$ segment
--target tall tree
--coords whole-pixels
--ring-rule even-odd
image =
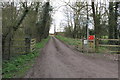
[[[114,16],[115,16],[114,13],[113,2],[109,2],[109,16],[108,14],[109,22],[109,39],[114,39],[114,28],[115,24],[114,19],[115,21]]]
[[[117,39],[118,39],[118,32],[117,27],[118,23],[117,25],[118,16],[118,12],[117,8],[118,10],[118,5],[120,2],[115,2],[115,20],[114,33],[114,38]]]
[[[96,20],[96,15],[95,11],[94,2],[92,2],[92,8],[93,14],[94,26],[95,39],[95,50],[97,53],[98,49],[97,40],[98,36],[97,27],[97,20],[96,22],[97,18]]]
[[[49,21],[51,21],[51,17],[50,19],[51,15],[50,17],[50,11],[52,11],[51,7],[49,2],[46,2],[44,6],[43,4],[43,10],[41,14],[41,16],[38,22],[37,23],[38,31],[37,31],[39,35],[38,36],[37,38],[38,42],[41,41],[42,38],[46,38],[45,33],[46,35],[46,31],[49,31],[45,29],[49,29],[50,29],[49,26],[50,28],[50,24]],[[49,22],[49,25],[46,24],[48,24]],[[46,27],[47,27],[48,28],[46,28]],[[48,33],[47,34],[48,36]]]

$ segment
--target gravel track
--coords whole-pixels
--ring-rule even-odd
[[[74,50],[67,46],[59,40],[54,37],[51,37],[51,38],[47,44],[43,49],[36,61],[36,62],[33,66],[28,72],[25,76],[25,78],[117,78],[118,76],[118,66],[117,61],[112,61],[107,59],[91,57],[83,54],[75,50]]]

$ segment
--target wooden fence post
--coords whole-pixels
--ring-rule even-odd
[[[95,43],[96,44],[95,47],[95,52],[98,52],[99,50],[99,39],[97,37]]]
[[[31,38],[30,46],[30,50],[31,52],[35,51],[35,49],[36,39],[34,37],[32,40]]]
[[[84,51],[84,37],[82,37],[82,54]]]
[[[30,38],[25,38],[25,46],[26,48],[25,53],[29,53],[30,51],[30,40],[31,42]]]

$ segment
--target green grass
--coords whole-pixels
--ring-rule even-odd
[[[4,61],[2,64],[2,77],[5,78],[19,78],[23,77],[28,70],[29,69],[30,69],[32,65],[33,65],[35,60],[38,55],[39,57],[39,49],[43,48],[47,42],[48,42],[49,38],[45,39],[44,38],[41,42],[36,44],[36,50],[33,52],[25,55],[21,55],[17,57],[15,57],[8,61]]]
[[[106,53],[110,51],[105,47],[99,47],[99,52],[97,53]]]
[[[55,36],[55,37],[61,40],[70,45],[75,45],[73,46],[78,45],[82,45],[81,41],[79,39],[75,39],[62,36],[58,35]]]
[[[68,44],[69,45],[71,45],[76,46],[74,47],[80,51],[82,51],[82,43],[80,39],[76,39],[65,37],[64,36],[56,35],[55,37]],[[103,53],[110,53],[110,49],[107,47],[99,47],[99,51],[95,53],[105,54]],[[108,40],[104,40],[99,43],[101,44],[106,44],[104,45],[108,44]],[[95,51],[94,48],[89,48],[89,52],[92,53],[96,52]],[[108,37],[106,36],[105,36],[106,38]],[[114,51],[116,50],[114,49],[113,47]],[[86,52],[86,49],[85,50]],[[117,48],[117,50],[118,50],[118,49]]]
[[[72,45],[80,48],[79,49],[81,52],[82,48],[82,41],[81,43],[80,39],[76,39],[65,37],[64,36],[56,35],[55,37],[70,45]],[[99,47],[99,49],[98,53],[101,53],[108,52],[108,49],[105,47]],[[94,49],[89,49],[89,52],[94,52]],[[109,41],[104,41],[104,43],[107,43]]]

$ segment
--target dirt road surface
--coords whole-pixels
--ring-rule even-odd
[[[37,59],[35,64],[34,65],[28,72],[25,77],[26,78],[117,78],[118,76],[118,66],[117,61],[113,61],[106,59],[102,58],[98,58],[87,56],[79,52],[74,50],[67,46],[59,40],[53,37],[52,37],[47,44],[40,54],[40,55]]]

